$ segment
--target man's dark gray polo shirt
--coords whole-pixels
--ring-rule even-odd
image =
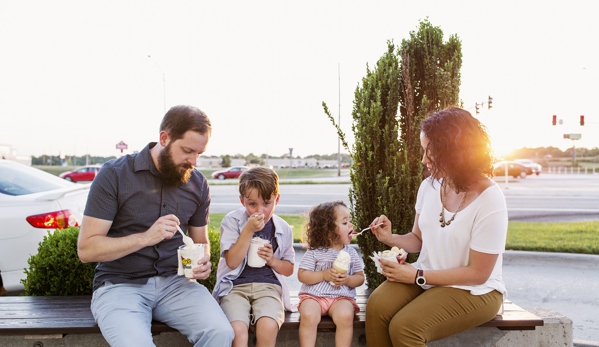
[[[113,222],[107,236],[112,237],[121,237],[146,231],[162,216],[173,214],[179,218],[181,228],[186,232],[188,225],[200,227],[208,224],[210,197],[208,184],[204,176],[199,171],[194,170],[189,181],[184,185],[176,187],[163,185],[149,151],[157,143],[151,143],[139,153],[125,156],[104,164],[92,183],[84,215]],[[155,276],[167,276],[176,274],[178,265],[176,249],[184,243],[179,232],[172,239],[163,241],[153,246],[144,248],[114,261],[99,263],[95,270],[94,290],[98,288],[106,281],[114,283],[130,283],[145,284],[148,278]]]

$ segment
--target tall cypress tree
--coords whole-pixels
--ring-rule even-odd
[[[354,226],[359,229],[369,225],[373,219],[382,214],[388,215],[393,224],[393,233],[405,234],[411,231],[415,215],[414,207],[418,188],[423,178],[419,137],[421,120],[432,112],[457,103],[460,83],[461,53],[461,44],[457,36],[452,35],[447,43],[443,43],[443,33],[440,28],[432,26],[427,19],[420,23],[418,32],[410,32],[410,40],[404,40],[398,49],[390,40],[386,51],[371,71],[368,65],[366,75],[355,91],[352,114],[352,129],[355,140],[351,150],[348,145],[343,134],[323,101],[323,107],[331,122],[335,125],[345,147],[351,153],[352,163],[350,174],[352,185],[349,196]],[[365,273],[369,288],[375,288],[386,279],[377,272],[369,257],[373,252],[388,248],[369,233],[364,233],[358,240],[365,264]],[[418,255],[411,255],[408,261],[414,261]]]

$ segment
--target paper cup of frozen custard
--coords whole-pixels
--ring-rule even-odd
[[[266,260],[262,258],[258,255],[258,249],[266,244],[270,243],[269,240],[263,239],[259,237],[255,237],[251,240],[248,252],[248,265],[255,268],[260,268],[266,265]]]
[[[205,251],[205,244],[194,244],[193,247],[183,245],[179,247],[178,251],[179,255],[180,271],[182,268],[183,275],[188,278],[193,278],[193,269],[200,266],[198,263],[200,259],[204,257]]]

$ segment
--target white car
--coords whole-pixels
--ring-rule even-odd
[[[529,159],[514,159],[514,161],[520,164],[530,168],[532,169],[534,174],[538,175],[540,174],[542,170],[542,166],[539,164]]]
[[[24,289],[20,281],[25,278],[24,269],[28,267],[27,261],[30,256],[37,253],[39,244],[49,231],[70,226],[78,226],[82,218],[89,191],[90,184],[75,184],[38,169],[11,161],[0,159],[0,274],[4,288],[8,291],[19,291]]]

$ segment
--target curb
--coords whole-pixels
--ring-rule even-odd
[[[506,250],[503,255],[503,263],[508,264],[512,262],[516,262],[520,263],[525,262],[534,262],[541,261],[545,263],[551,263],[556,262],[562,265],[567,264],[589,266],[599,266],[599,255],[587,254],[569,253],[547,252],[518,251],[516,250]]]
[[[574,340],[573,345],[575,347],[599,347],[599,342],[586,341],[580,340]]]

